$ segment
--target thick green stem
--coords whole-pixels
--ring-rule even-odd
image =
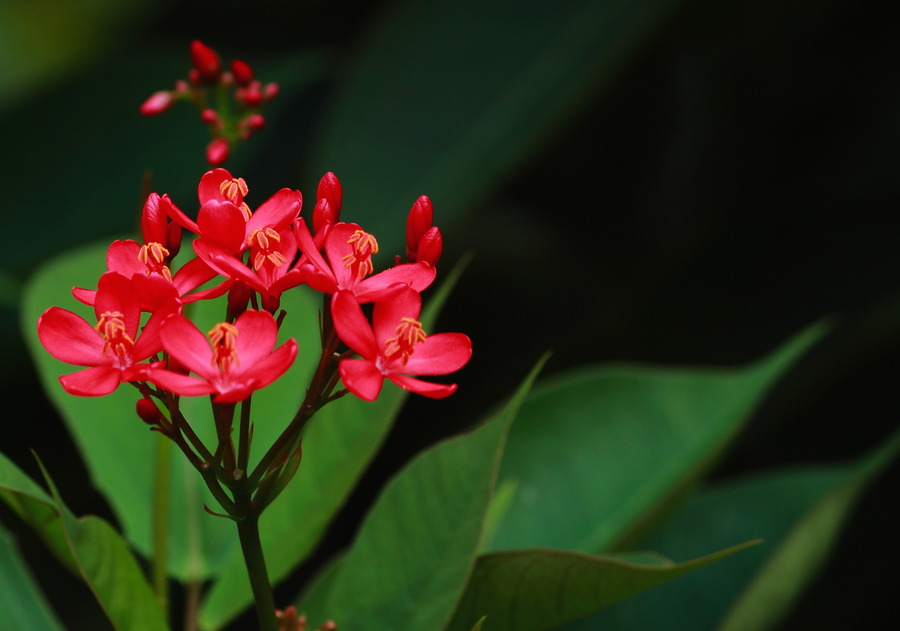
[[[259,536],[258,521],[259,515],[252,514],[237,523],[239,537],[250,581],[256,608],[260,631],[278,631],[273,592],[269,581],[264,557]]]
[[[152,584],[164,611],[168,609],[168,570],[167,566],[168,548],[168,528],[170,505],[171,441],[163,435],[157,435],[154,459],[154,474],[152,525],[153,548],[152,569]]]

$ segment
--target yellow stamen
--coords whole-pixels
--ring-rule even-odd
[[[400,324],[395,329],[395,336],[386,340],[384,354],[388,359],[393,359],[399,355],[403,364],[406,364],[416,345],[426,340],[427,336],[422,328],[422,324],[413,318],[403,317]]]

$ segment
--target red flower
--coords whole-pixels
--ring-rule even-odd
[[[290,367],[297,354],[297,342],[292,338],[276,349],[278,328],[275,320],[268,312],[247,310],[232,323],[218,323],[209,333],[209,340],[185,316],[175,315],[168,318],[162,327],[161,335],[164,348],[177,363],[198,376],[193,377],[157,367],[147,370],[147,380],[175,394],[187,396],[214,394],[214,401],[228,403],[244,400],[254,391],[272,383]]]
[[[332,311],[335,328],[340,338],[353,350],[361,355],[362,359],[343,359],[338,366],[344,386],[356,396],[368,401],[377,399],[385,377],[402,388],[432,398],[443,398],[456,391],[456,384],[442,384],[424,381],[407,375],[444,375],[458,370],[468,362],[472,352],[471,340],[462,333],[443,333],[426,336],[418,319],[421,308],[421,296],[408,286],[393,291],[388,298],[375,302],[371,327],[353,294],[348,291],[340,291],[332,298]]]
[[[299,220],[295,225],[295,231],[301,250],[308,260],[303,266],[304,280],[315,290],[330,294],[343,290],[351,291],[359,302],[370,302],[377,299],[389,289],[399,284],[408,285],[418,292],[428,287],[434,279],[436,272],[432,266],[424,263],[409,263],[396,266],[369,277],[373,270],[372,255],[379,250],[374,236],[363,231],[359,225],[351,223],[337,223],[330,228],[324,241],[325,259],[319,252],[305,223]]]
[[[76,314],[58,307],[51,307],[39,318],[37,326],[39,338],[49,354],[65,362],[90,368],[59,377],[63,388],[71,394],[86,396],[98,396],[111,393],[123,382],[144,380],[142,374],[148,365],[138,363],[161,350],[158,332],[159,322],[170,314],[161,312],[147,324],[142,334],[138,336],[141,313],[138,291],[130,280],[118,274],[109,272],[100,277],[94,303],[97,324],[93,326]]]

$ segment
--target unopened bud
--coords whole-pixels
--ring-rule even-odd
[[[151,426],[158,426],[164,419],[164,417],[156,405],[151,399],[145,397],[140,399],[136,403],[136,411],[138,416],[146,423]]]
[[[252,109],[257,108],[263,104],[263,96],[260,82],[256,81],[252,81],[245,87],[236,90],[235,95],[237,100],[246,107]]]
[[[140,107],[140,114],[147,116],[156,115],[169,109],[174,101],[174,96],[172,92],[168,91],[158,91],[148,98]]]
[[[206,158],[208,163],[213,166],[219,166],[225,163],[229,156],[229,142],[224,138],[214,138],[208,145],[206,151]]]
[[[313,228],[314,234],[317,234],[327,227],[337,222],[337,215],[333,210],[332,206],[328,199],[324,198],[318,201],[313,211]]]
[[[406,251],[407,259],[414,260],[418,249],[418,244],[422,237],[433,225],[433,207],[429,198],[423,195],[419,197],[413,205],[408,216],[406,230]]]
[[[415,255],[415,261],[423,261],[434,267],[441,257],[443,245],[442,236],[439,230],[436,226],[432,226],[422,237],[419,241]]]
[[[267,102],[275,98],[278,94],[280,90],[278,83],[271,82],[266,85],[263,91],[263,96],[265,101]]]
[[[254,80],[254,74],[250,65],[242,60],[234,60],[231,64],[231,71],[236,83],[241,86],[246,86]]]
[[[327,172],[320,180],[317,190],[317,199],[327,199],[330,203],[335,214],[335,222],[340,214],[342,203],[342,186],[337,176],[332,172]]]
[[[207,83],[212,84],[216,83],[221,77],[222,69],[221,61],[218,54],[214,50],[197,40],[191,42],[190,51],[192,61],[202,80]]]
[[[251,288],[244,283],[239,281],[234,284],[228,292],[227,297],[227,317],[231,320],[235,319],[246,311],[252,292]]]

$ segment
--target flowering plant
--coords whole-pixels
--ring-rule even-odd
[[[48,265],[32,281],[24,318],[48,392],[66,418],[96,485],[107,497],[122,534],[98,517],[75,518],[53,481],[61,475],[53,461],[41,466],[47,491],[11,462],[0,457],[0,498],[40,536],[57,559],[86,582],[113,628],[126,630],[249,628],[248,607],[259,629],[544,629],[599,624],[578,621],[659,584],[727,558],[751,545],[760,532],[738,528],[706,538],[679,563],[634,549],[636,540],[665,552],[670,540],[645,538],[660,517],[681,504],[683,493],[726,446],[774,381],[821,335],[821,327],[812,328],[756,363],[733,371],[661,370],[621,366],[586,369],[531,389],[542,362],[516,376],[524,381],[477,429],[426,449],[386,484],[351,541],[332,559],[315,558],[317,548],[374,456],[409,393],[440,400],[466,388],[463,376],[445,377],[466,367],[473,344],[463,333],[431,333],[457,273],[437,276],[445,245],[429,197],[418,197],[407,215],[403,254],[376,273],[380,242],[362,226],[342,219],[343,187],[334,172],[321,176],[312,204],[298,190],[283,188],[257,204],[245,179],[221,167],[199,177],[197,208],[184,211],[166,194],[146,195],[140,218],[141,238],[118,240]],[[262,124],[257,109],[278,92],[258,82],[248,64],[236,61],[226,74],[215,51],[195,41],[189,80],[144,102],[144,114],[158,113],[180,98],[194,101],[213,136],[205,158],[217,168]],[[856,466],[817,482],[816,489],[830,489],[837,479],[856,490],[833,501],[810,499],[804,509],[834,531],[849,510],[854,495],[898,449],[895,440]],[[721,615],[740,625],[765,591],[742,585],[767,583],[798,551],[787,544],[763,567],[761,556],[733,592],[735,608]],[[40,590],[23,581],[27,627],[62,628],[41,602]],[[701,503],[687,505],[680,533],[714,521]],[[803,539],[811,527],[801,518],[784,526],[784,540]],[[72,286],[80,313],[52,305]],[[205,107],[214,92],[236,107]],[[301,574],[302,589],[289,583]]]

